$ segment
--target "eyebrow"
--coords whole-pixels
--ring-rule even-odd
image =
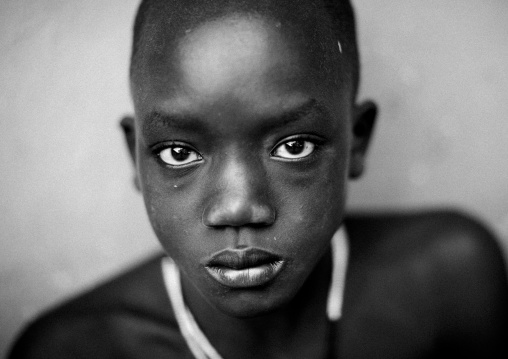
[[[192,131],[198,131],[204,129],[207,127],[201,119],[194,117],[186,115],[165,113],[158,111],[154,111],[145,116],[143,123],[143,132],[147,132],[156,131],[160,130],[161,125],[165,127],[183,130],[191,132]]]
[[[190,115],[174,113],[166,113],[156,110],[149,113],[143,120],[143,132],[147,132],[160,130],[160,126],[191,132],[200,131],[206,131],[210,125],[200,118]],[[311,99],[296,107],[283,112],[274,116],[269,116],[265,118],[266,128],[278,128],[283,127],[300,120],[310,115],[325,112],[323,107],[316,99]]]
[[[285,111],[281,114],[276,116],[269,119],[269,126],[274,128],[283,127],[291,123],[296,122],[312,114],[325,112],[323,106],[315,99],[310,99],[301,105],[293,109]]]

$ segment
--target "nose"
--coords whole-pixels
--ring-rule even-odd
[[[275,211],[269,200],[268,185],[264,172],[260,166],[253,164],[243,164],[236,160],[232,160],[225,164],[218,174],[213,184],[212,195],[209,199],[204,211],[202,220],[204,224],[209,227],[219,227],[230,226],[234,227],[247,226],[267,226],[275,222]]]

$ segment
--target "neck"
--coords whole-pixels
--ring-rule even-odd
[[[224,358],[244,358],[297,357],[308,358],[324,357],[328,348],[327,342],[328,320],[326,314],[326,306],[331,274],[331,256],[329,252],[318,264],[293,300],[286,305],[267,314],[252,318],[238,318],[229,316],[221,312],[207,302],[195,288],[182,277],[182,284],[185,301],[200,327],[211,343]]]

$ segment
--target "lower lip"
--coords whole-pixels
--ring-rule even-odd
[[[275,262],[265,264],[258,266],[240,269],[236,269],[225,267],[215,267],[211,266],[206,268],[212,277],[220,283],[231,288],[247,288],[261,286],[268,283],[275,278],[282,269],[283,265],[283,261],[277,261]]]

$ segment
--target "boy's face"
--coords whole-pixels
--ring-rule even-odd
[[[331,237],[342,221],[352,142],[352,120],[351,86],[343,80],[337,65],[341,60],[337,42],[328,44],[330,51],[319,50],[304,33],[275,20],[239,13],[201,23],[164,42],[146,57],[132,83],[136,114],[136,167],[149,218],[161,243],[183,272],[183,280],[193,285],[214,306],[231,315],[246,316],[264,313],[286,303],[294,296],[328,248]]]

